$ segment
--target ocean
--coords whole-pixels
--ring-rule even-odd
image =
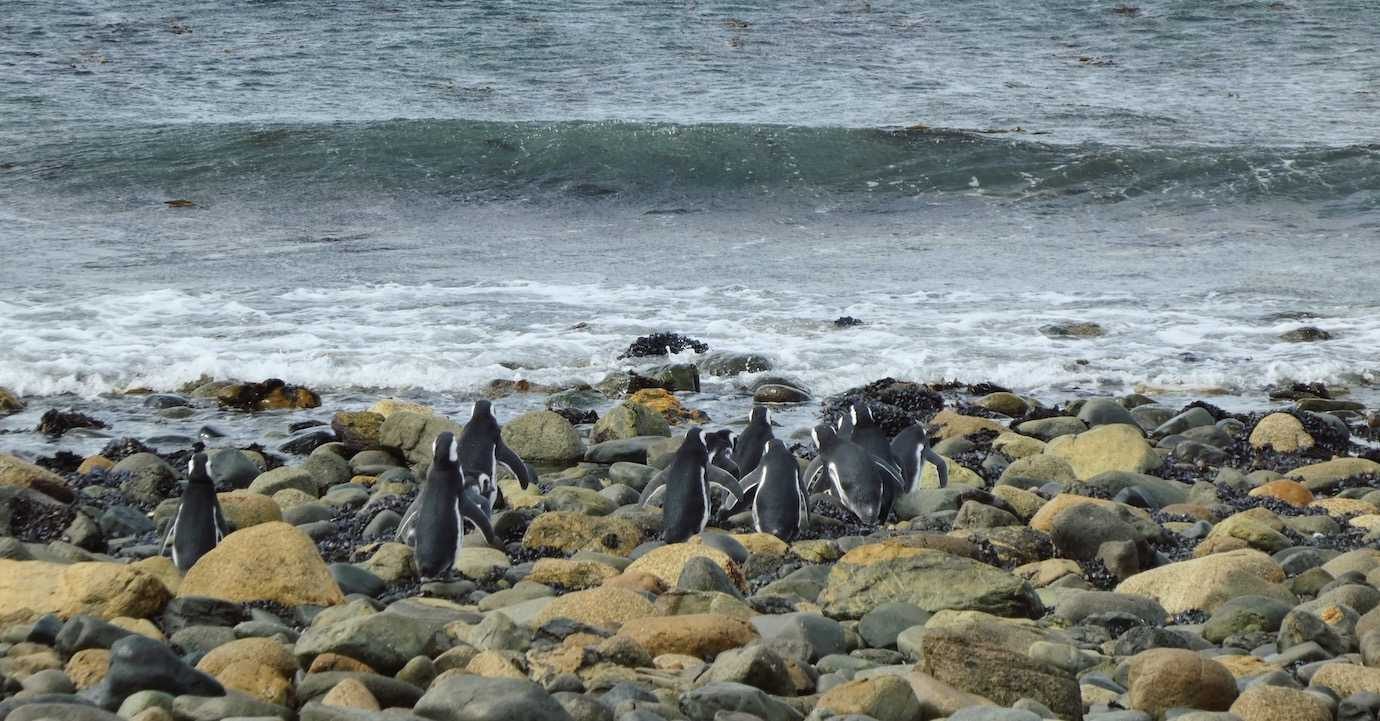
[[[322,390],[332,409],[397,394],[458,412],[492,379],[591,383],[628,365],[617,357],[637,335],[670,330],[703,340],[716,350],[760,353],[819,398],[882,377],[995,383],[1051,401],[1142,390],[1169,401],[1206,397],[1228,408],[1264,407],[1271,384],[1324,381],[1371,405],[1380,400],[1380,55],[1373,3],[1357,0],[1073,2],[946,1],[628,2],[194,2],[6,0],[0,33],[0,384],[39,400],[0,429],[29,430],[43,407],[103,408],[133,432],[193,432],[114,395],[133,386],[169,391],[194,378],[281,378]],[[746,413],[743,378],[711,378],[687,403],[726,423]],[[1106,333],[1090,339],[1050,338],[1039,329],[1060,322],[1097,322]],[[1294,344],[1280,336],[1305,324],[1327,330],[1332,340]],[[500,400],[500,419],[543,404],[541,396]],[[51,442],[28,433],[9,438],[24,450],[52,450]],[[104,441],[77,436],[61,445],[90,452]],[[785,414],[806,427],[814,406]],[[840,315],[866,324],[839,330]]]

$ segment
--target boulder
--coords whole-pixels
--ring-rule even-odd
[[[1329,663],[1319,667],[1310,680],[1311,685],[1325,687],[1334,690],[1341,698],[1360,693],[1380,694],[1380,668],[1365,667],[1346,663]]]
[[[572,554],[581,551],[594,551],[626,557],[642,541],[642,533],[638,526],[628,519],[614,516],[589,516],[572,512],[552,511],[539,515],[529,526],[522,539],[522,547],[535,550],[552,549],[567,554]]]
[[[330,425],[336,439],[352,450],[361,450],[380,446],[381,430],[385,417],[381,414],[369,411],[340,411],[333,416]]]
[[[1313,493],[1327,492],[1343,481],[1353,477],[1370,474],[1380,474],[1380,464],[1367,458],[1337,458],[1324,462],[1304,466],[1286,474],[1286,478],[1299,481]]]
[[[535,625],[539,626],[556,619],[565,618],[590,626],[617,631],[626,623],[641,618],[655,616],[657,612],[653,604],[642,594],[628,589],[613,587],[601,587],[562,595],[550,601],[536,616]]]
[[[673,587],[677,585],[688,562],[694,558],[706,558],[719,567],[733,582],[739,590],[747,590],[746,580],[742,571],[725,552],[708,545],[689,542],[664,545],[651,550],[634,561],[626,570],[631,573],[640,572],[650,574],[657,577],[669,587]]]
[[[1313,447],[1315,441],[1307,432],[1299,419],[1289,413],[1273,413],[1262,418],[1253,429],[1248,440],[1251,446],[1258,450],[1269,448],[1281,453],[1293,453]]]
[[[1161,459],[1143,437],[1138,428],[1122,424],[1115,424],[1096,427],[1085,432],[1070,436],[1061,436],[1048,443],[1045,453],[1066,459],[1080,479],[1086,479],[1108,471],[1126,471],[1145,474],[1161,465]]]
[[[504,443],[526,461],[534,463],[559,464],[574,463],[585,455],[585,447],[573,425],[564,417],[553,411],[546,410],[527,413],[517,417],[504,425],[501,432]]]
[[[425,466],[429,465],[434,439],[442,432],[451,432],[457,436],[463,431],[463,426],[448,419],[427,413],[420,413],[408,410],[396,410],[386,415],[379,432],[379,445],[400,454],[411,466]]]
[[[1038,618],[1044,609],[1030,584],[1023,579],[980,562],[936,550],[885,544],[871,544],[856,548],[843,556],[829,573],[827,584],[819,600],[826,614],[834,618],[857,619],[884,604],[904,601],[928,612],[950,609],[983,611],[1000,616]]]
[[[1237,699],[1237,682],[1228,670],[1219,663],[1190,650],[1160,648],[1139,653],[1129,661],[1129,699],[1131,708],[1147,712],[1159,718],[1169,709],[1179,707],[1211,711],[1227,711]]]
[[[343,595],[310,538],[299,530],[285,523],[270,522],[232,533],[199,560],[187,573],[179,592],[179,597],[200,596],[236,602],[271,601],[287,606],[310,605],[335,605],[343,602]]]
[[[170,593],[163,583],[150,573],[130,566],[112,563],[79,563],[67,565],[35,561],[0,560],[0,618],[15,621],[33,620],[50,613],[65,617],[82,614],[108,619],[120,617],[143,618],[156,614],[169,599]]]
[[[1170,614],[1196,610],[1211,612],[1230,599],[1241,596],[1258,595],[1292,604],[1298,601],[1282,584],[1285,579],[1284,570],[1266,554],[1252,548],[1209,555],[1202,558],[1177,562],[1137,574],[1119,584],[1115,590],[1119,593],[1138,594],[1155,598]]]
[[[915,670],[963,691],[1008,706],[1023,698],[1035,699],[1055,712],[1060,718],[1082,720],[1083,707],[1077,679],[1069,672],[1036,660],[1020,652],[985,642],[981,637],[942,629],[926,629],[921,636],[920,651],[921,659]]]
[[[226,519],[233,529],[240,530],[265,523],[282,521],[282,513],[278,504],[271,498],[246,490],[239,490],[230,492],[217,494],[217,498]]]
[[[629,401],[625,401],[609,411],[596,422],[591,437],[591,443],[596,444],[612,440],[623,440],[644,436],[671,436],[670,427],[665,417],[650,407]]]
[[[758,635],[751,624],[741,619],[715,614],[692,614],[667,617],[647,617],[630,620],[623,625],[618,634],[637,643],[654,656],[670,653],[694,656],[708,660],[725,650],[741,647],[757,639]]]
[[[71,502],[74,497],[73,491],[68,487],[62,477],[42,467],[29,463],[9,454],[0,453],[0,485],[32,489],[64,503]]]
[[[1228,710],[1243,721],[1332,721],[1333,717],[1330,705],[1317,695],[1295,689],[1270,685],[1256,685],[1245,689]]]
[[[574,721],[562,706],[537,684],[527,680],[488,678],[478,676],[442,674],[430,687],[414,708],[415,714],[433,721],[532,721]]]
[[[843,716],[854,714],[870,717],[882,721],[912,721],[923,717],[920,703],[910,683],[903,678],[896,676],[880,676],[875,678],[847,682],[834,687],[822,694],[816,704],[816,710],[832,716]]]

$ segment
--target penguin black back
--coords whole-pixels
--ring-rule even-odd
[[[198,452],[192,456],[188,465],[189,473],[187,485],[182,495],[182,502],[168,532],[165,547],[171,545],[174,564],[184,572],[191,568],[200,558],[216,546],[230,531],[217,498],[214,483],[208,472],[208,458],[206,453]]]
[[[808,517],[807,502],[801,480],[801,470],[795,457],[780,439],[773,439],[766,446],[762,459],[754,473],[757,477],[756,491],[752,507],[754,527],[758,532],[769,533],[790,542],[803,530]]]
[[[668,543],[681,542],[702,531],[707,524],[710,516],[710,503],[707,480],[708,451],[703,441],[700,428],[690,428],[666,473],[665,496],[663,503],[663,539]]]
[[[819,475],[819,482],[824,482],[844,507],[865,523],[877,523],[890,508],[890,501],[894,500],[894,493],[888,494],[889,482],[883,480],[874,459],[865,449],[850,440],[839,437],[833,427],[822,425],[815,428],[814,433],[819,454],[813,467]]]
[[[485,505],[485,514],[491,514],[494,507],[500,503],[502,498],[497,481],[498,465],[506,466],[518,480],[522,488],[527,488],[535,479],[531,468],[503,442],[500,425],[493,414],[491,401],[481,400],[474,403],[471,416],[459,437],[458,461],[467,484],[474,489]]]
[[[739,468],[740,477],[745,476],[755,470],[760,461],[766,445],[774,436],[770,421],[769,409],[762,406],[755,406],[750,411],[748,425],[734,442],[734,456]]]
[[[874,460],[882,477],[894,486],[891,490],[893,494],[900,491],[904,485],[901,464],[894,456],[891,443],[882,428],[876,424],[871,408],[864,399],[858,399],[851,405],[848,415],[851,425],[851,431],[847,438],[867,451]]]
[[[733,438],[730,429],[722,429],[711,433],[704,434],[704,438],[711,464],[729,473],[736,479],[741,478],[744,474],[740,473],[740,469],[733,454]]]

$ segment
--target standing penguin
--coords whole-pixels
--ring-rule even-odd
[[[799,464],[794,456],[780,439],[773,439],[767,444],[757,469],[745,479],[744,494],[755,493],[752,503],[753,524],[756,531],[771,534],[788,542],[795,539],[806,527],[808,520],[808,501]]]
[[[948,482],[947,462],[931,449],[927,434],[921,424],[915,424],[902,431],[891,443],[892,456],[900,464],[901,472],[900,493],[910,493],[918,484],[926,460],[936,467],[940,489],[946,487]]]
[[[214,483],[207,470],[208,460],[205,452],[198,452],[188,461],[189,475],[187,485],[182,495],[182,501],[165,539],[164,550],[171,544],[173,563],[184,573],[231,532],[217,499]]]
[[[683,542],[704,529],[711,517],[711,504],[707,477],[708,451],[701,437],[701,431],[698,427],[690,429],[666,472],[665,497],[663,504],[663,539],[668,543]]]
[[[723,429],[710,433],[704,434],[705,443],[710,455],[710,463],[715,466],[729,473],[736,479],[743,476],[733,454],[733,447],[734,441],[732,433],[729,429]]]
[[[818,425],[812,432],[819,453],[807,471],[808,487],[812,490],[823,483],[836,497],[842,506],[851,512],[862,522],[874,524],[885,520],[895,499],[896,486],[880,472],[872,456],[861,446],[847,439],[840,438],[835,428],[829,425]]]
[[[477,527],[491,546],[498,547],[488,516],[476,501],[476,496],[464,486],[464,475],[459,462],[459,442],[451,432],[439,433],[433,444],[433,458],[421,491],[399,526],[397,534],[398,540],[415,548],[414,556],[419,574],[423,579],[443,578],[450,571],[462,546],[466,521]]]
[[[486,515],[491,515],[493,510],[503,500],[497,482],[497,469],[499,465],[506,467],[518,480],[522,488],[527,488],[534,481],[534,475],[530,467],[514,452],[504,444],[499,423],[493,415],[490,400],[481,400],[474,403],[471,416],[459,437],[459,464],[467,483],[474,489],[482,500],[482,507]]]
[[[750,410],[749,423],[743,432],[734,440],[734,456],[739,468],[740,478],[755,470],[760,461],[766,445],[774,436],[771,425],[769,410],[762,406],[755,406]]]
[[[876,424],[871,408],[863,399],[857,399],[851,406],[845,424],[850,427],[849,434],[839,433],[839,437],[848,439],[864,448],[874,460],[882,477],[892,483],[898,491],[904,486],[901,464],[894,456],[891,444],[882,428]]]

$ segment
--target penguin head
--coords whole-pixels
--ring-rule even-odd
[[[854,427],[870,427],[876,424],[870,407],[865,399],[859,398],[853,402],[850,408],[850,416]]]
[[[704,434],[704,441],[711,454],[726,454],[731,456],[733,445],[733,436],[731,430],[727,429],[722,429],[712,433]]]
[[[459,456],[459,445],[458,440],[452,432],[447,431],[438,434],[433,443],[433,451],[432,466],[439,468],[449,468],[458,464]]]
[[[207,454],[203,452],[199,452],[192,455],[188,462],[188,478],[189,484],[194,483],[214,484],[209,474],[208,462],[209,463]]]
[[[831,445],[837,440],[837,432],[835,428],[827,424],[821,424],[814,427],[811,432],[812,437],[817,448],[822,450]]]
[[[764,406],[755,406],[750,409],[749,420],[749,425],[770,425],[770,412],[768,408]]]
[[[702,430],[698,427],[690,427],[678,451],[676,460],[683,460],[695,462],[703,466],[708,462],[709,454],[702,437]]]
[[[488,400],[477,400],[472,407],[471,422],[480,419],[492,418],[492,403]]]

